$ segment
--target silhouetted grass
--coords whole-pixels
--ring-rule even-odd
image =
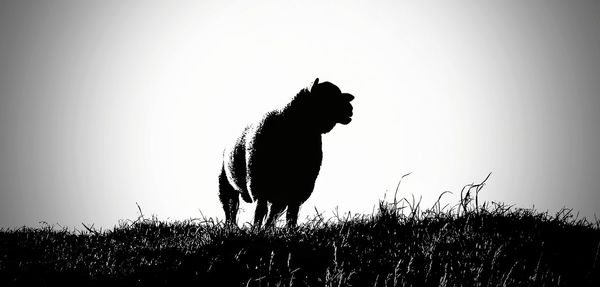
[[[454,207],[440,207],[439,200],[433,208],[421,210],[419,200],[380,202],[378,211],[371,215],[339,215],[327,220],[318,212],[312,220],[295,229],[280,228],[270,229],[233,228],[212,219],[194,220],[167,223],[141,216],[136,221],[123,223],[113,230],[99,231],[92,228],[81,233],[49,227],[0,231],[0,286],[31,284],[40,285],[61,285],[71,282],[93,285],[147,285],[246,286],[600,286],[600,225],[575,217],[566,209],[555,215],[510,207],[496,203],[476,204],[476,192],[482,185],[465,186],[460,202]]]

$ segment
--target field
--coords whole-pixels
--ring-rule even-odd
[[[166,285],[227,286],[600,286],[600,223],[576,218],[568,208],[552,215],[531,210],[514,208],[498,203],[478,204],[476,194],[481,186],[473,185],[464,188],[460,202],[453,206],[441,207],[439,203],[423,211],[418,200],[381,201],[378,210],[370,215],[339,215],[328,218],[317,212],[313,219],[297,228],[253,229],[247,225],[241,228],[232,227],[208,218],[176,222],[164,222],[141,215],[137,220],[124,222],[112,230],[96,230],[91,227],[79,232],[47,226],[42,228],[25,228],[0,231],[0,285],[62,285],[69,283],[130,286]]]

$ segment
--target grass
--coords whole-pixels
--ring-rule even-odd
[[[90,285],[119,285],[124,286],[159,285],[278,286],[600,286],[600,223],[578,218],[567,208],[554,215],[510,207],[500,203],[478,203],[477,196],[484,183],[468,185],[461,192],[461,201],[454,206],[440,206],[439,201],[431,208],[422,210],[415,198],[380,202],[377,212],[370,215],[337,215],[329,220],[317,212],[313,219],[295,229],[281,228],[270,229],[234,228],[212,219],[165,222],[142,216],[134,221],[124,222],[112,230],[99,231],[87,226],[85,231],[72,231],[52,227],[0,230],[0,285],[62,285],[69,282]]]

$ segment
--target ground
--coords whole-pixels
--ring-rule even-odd
[[[479,207],[464,201],[454,207],[421,211],[416,203],[400,202],[381,202],[376,213],[369,215],[338,215],[328,219],[319,213],[308,222],[294,229],[282,228],[267,229],[235,228],[213,219],[198,219],[179,222],[165,222],[141,217],[134,221],[125,222],[112,230],[97,230],[71,231],[54,227],[12,229],[0,231],[0,286],[32,284],[41,285],[62,285],[67,282],[82,283],[89,285],[169,285],[180,283],[219,282],[223,286],[321,286],[600,286],[600,223],[575,218],[568,209],[553,215],[487,203]]]

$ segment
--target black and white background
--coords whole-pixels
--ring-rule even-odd
[[[324,136],[324,161],[314,192],[301,213],[301,219],[317,210],[329,212],[338,206],[340,212],[371,213],[378,200],[392,193],[401,174],[412,172],[401,184],[400,196],[423,196],[423,206],[430,206],[445,189],[456,192],[444,200],[455,203],[462,185],[482,180],[491,171],[492,175],[479,198],[554,212],[565,205],[592,219],[600,212],[600,1],[65,1],[55,1],[0,1],[0,227],[38,226],[40,221],[74,227],[83,222],[109,228],[122,219],[136,219],[138,202],[145,213],[172,220],[207,216],[223,218],[217,195],[217,177],[223,145],[249,120],[283,104],[317,77],[355,95],[353,122]],[[249,218],[252,207],[242,206]]]

